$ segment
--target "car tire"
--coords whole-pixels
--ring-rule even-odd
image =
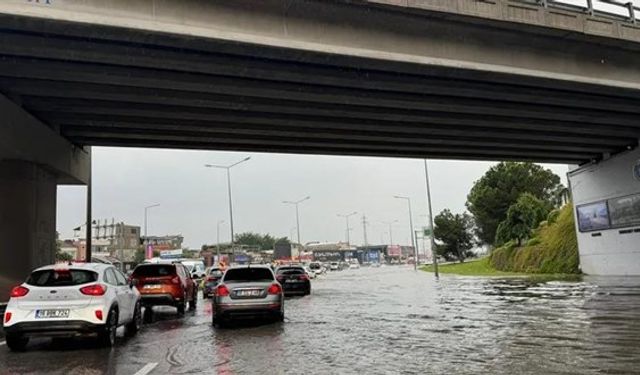
[[[12,351],[14,351],[18,352],[25,351],[27,345],[29,341],[29,338],[22,335],[16,334],[6,335],[6,344],[9,348]]]
[[[280,322],[284,322],[285,320],[285,315],[284,311],[282,311],[279,316],[279,320]]]
[[[153,320],[153,310],[151,306],[146,306],[144,309],[143,318],[143,322],[146,323],[151,323]]]
[[[112,308],[109,312],[105,325],[101,331],[98,335],[98,341],[101,346],[106,347],[113,347],[115,344],[118,319],[118,314],[116,309]]]
[[[141,306],[139,302],[137,302],[134,311],[134,315],[131,322],[128,323],[125,328],[126,335],[129,337],[135,336],[141,328],[143,319],[142,316]]]
[[[192,295],[192,299],[189,303],[189,310],[192,311],[196,310],[197,304],[198,295],[196,291]]]
[[[178,303],[177,308],[177,313],[180,315],[184,315],[186,307],[187,299],[187,297],[186,290],[183,295],[182,301]]]

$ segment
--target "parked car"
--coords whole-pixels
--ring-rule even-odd
[[[351,269],[358,269],[360,268],[360,264],[357,259],[352,259],[348,262],[350,270]]]
[[[283,287],[286,296],[293,295],[309,295],[311,292],[311,284],[310,279],[306,272],[302,266],[284,266],[276,268],[276,278]]]
[[[204,298],[209,298],[213,296],[215,289],[218,284],[224,273],[220,268],[214,267],[210,267],[212,268],[207,269],[206,275],[203,281],[203,285],[202,289]]]
[[[340,265],[338,262],[331,262],[329,266],[329,270],[332,271],[337,271],[341,270]]]
[[[158,306],[163,305],[176,307],[179,314],[184,314],[188,301],[190,310],[196,309],[197,299],[197,287],[192,279],[186,267],[182,263],[165,264],[160,263],[156,264],[141,264],[136,267],[132,276],[132,280],[136,285],[141,295],[143,307],[150,309],[154,306]]]
[[[135,335],[142,325],[140,294],[133,284],[129,284],[123,274],[112,265],[93,263],[71,263],[63,265],[52,265],[39,268],[33,271],[25,282],[11,291],[3,322],[7,346],[14,351],[24,350],[31,337],[61,337],[96,336],[102,345],[111,346],[115,345],[117,327],[125,325],[127,335]]]
[[[282,286],[276,279],[274,274],[269,266],[255,266],[235,266],[227,269],[216,288],[213,299],[212,320],[213,325],[222,325],[231,320],[247,318],[267,318],[275,320],[284,321],[284,294]]]

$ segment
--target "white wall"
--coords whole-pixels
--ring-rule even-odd
[[[568,173],[573,198],[581,268],[584,273],[595,275],[640,275],[640,225],[628,227],[593,231],[581,233],[578,229],[578,220],[575,208],[583,204],[593,203],[613,198],[640,193],[640,181],[634,177],[633,169],[640,161],[640,148],[616,156],[600,163],[583,167]]]

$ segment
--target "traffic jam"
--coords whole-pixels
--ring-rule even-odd
[[[24,283],[13,288],[3,318],[3,328],[5,342],[10,351],[26,351],[31,338],[69,338],[92,337],[101,347],[113,347],[116,343],[117,329],[123,327],[126,336],[134,336],[142,329],[144,324],[153,321],[154,308],[163,306],[175,309],[176,318],[184,318],[186,310],[195,310],[202,291],[202,300],[211,304],[211,324],[217,329],[226,327],[237,321],[258,319],[266,324],[285,321],[285,302],[287,298],[298,296],[302,298],[311,294],[312,289],[311,280],[327,272],[332,266],[316,262],[305,264],[255,264],[226,266],[222,263],[206,269],[203,262],[191,260],[164,261],[138,264],[127,276],[112,264],[71,262],[54,264],[36,269],[29,275]]]

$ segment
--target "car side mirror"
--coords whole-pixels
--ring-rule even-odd
[[[139,281],[136,279],[131,279],[129,285],[132,290],[133,288],[138,286],[139,285]]]

